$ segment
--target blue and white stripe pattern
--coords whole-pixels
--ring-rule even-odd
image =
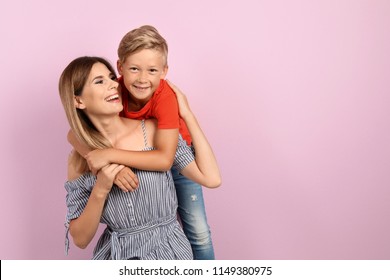
[[[135,191],[126,193],[114,186],[108,196],[100,222],[107,225],[94,250],[93,259],[133,259],[152,260],[189,259],[193,258],[191,247],[177,219],[177,199],[173,180],[170,171],[164,172],[158,172],[134,170],[139,180],[139,188]],[[68,234],[70,221],[80,216],[86,205],[93,187],[96,181],[96,177],[90,173],[86,173],[75,180],[66,182],[65,187],[67,191],[66,201],[68,209],[66,219],[66,252],[69,246]],[[180,137],[175,159],[174,166],[180,170],[194,160],[194,155],[184,140]],[[145,144],[145,150],[153,149]]]

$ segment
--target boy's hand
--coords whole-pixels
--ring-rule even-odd
[[[138,188],[139,182],[137,177],[134,173],[129,167],[126,167],[119,171],[115,178],[114,182],[122,191],[126,192],[130,191],[130,192],[134,191]]]
[[[181,117],[181,118],[185,119],[188,116],[192,114],[189,104],[185,95],[180,89],[168,80],[167,81],[167,82],[174,92],[175,92],[177,99],[179,107],[179,113]]]
[[[83,157],[85,158],[92,173],[96,175],[99,170],[105,166],[111,163],[108,159],[109,151],[109,149],[96,149],[92,151],[91,151]]]

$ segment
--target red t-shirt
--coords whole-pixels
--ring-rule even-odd
[[[124,108],[120,115],[123,117],[134,119],[146,119],[153,118],[157,119],[158,125],[158,129],[170,129],[179,128],[179,132],[189,145],[191,144],[191,138],[187,127],[184,121],[180,118],[176,95],[164,79],[160,80],[159,86],[150,99],[141,110],[135,112],[131,112],[128,110],[129,98],[129,93],[123,82],[123,78],[121,76],[118,80],[121,86],[122,92],[122,102]]]

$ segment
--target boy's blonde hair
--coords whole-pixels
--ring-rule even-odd
[[[166,41],[153,26],[148,25],[144,25],[129,32],[124,36],[120,42],[118,49],[118,57],[120,62],[124,63],[127,57],[141,50],[146,49],[152,49],[161,52],[164,57],[165,65],[167,65],[168,50],[168,46]]]
[[[81,96],[85,85],[92,68],[97,63],[103,63],[115,76],[115,71],[109,62],[102,58],[98,57],[86,57],[80,57],[74,60],[65,68],[60,77],[59,82],[59,92],[62,104],[68,120],[71,129],[81,143],[83,143],[92,149],[100,149],[109,147],[113,147],[108,140],[97,130],[84,111],[75,107],[75,96]],[[85,159],[80,156],[77,161],[78,165],[77,169],[81,172],[87,171],[87,165]]]

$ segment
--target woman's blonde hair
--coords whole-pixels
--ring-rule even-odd
[[[108,140],[97,130],[84,111],[75,107],[75,97],[82,95],[84,86],[94,64],[99,63],[104,64],[115,76],[115,70],[109,62],[103,58],[99,57],[95,57],[83,56],[75,59],[65,68],[60,77],[59,82],[59,92],[62,104],[72,131],[80,142],[83,143],[92,149],[100,149],[109,147],[113,147]],[[78,165],[77,169],[81,172],[86,172],[88,167],[84,158],[77,154],[78,159],[77,160]]]
[[[124,36],[120,42],[118,49],[118,57],[121,63],[124,63],[127,57],[141,50],[146,49],[153,49],[159,51],[164,56],[165,64],[167,64],[168,50],[168,46],[166,41],[153,26],[148,25],[144,25],[129,32]]]

